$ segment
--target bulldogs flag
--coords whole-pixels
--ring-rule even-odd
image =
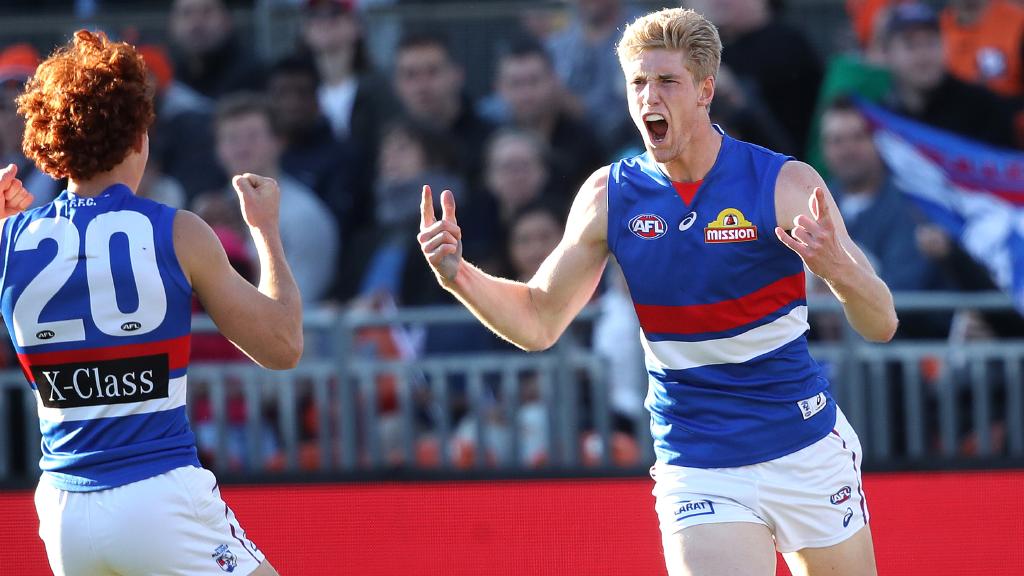
[[[876,144],[882,157],[892,172],[899,187],[907,193],[931,221],[945,229],[967,253],[989,270],[995,283],[1012,297],[1018,310],[1024,313],[1024,153],[994,147],[916,122],[862,101],[859,105],[873,126]]]

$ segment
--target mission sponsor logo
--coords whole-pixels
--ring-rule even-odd
[[[629,221],[628,226],[631,232],[637,236],[644,239],[656,239],[665,235],[668,229],[666,221],[662,217],[652,214],[642,214],[634,217]]]
[[[43,405],[48,408],[71,408],[136,402],[168,397],[169,371],[168,354],[113,360],[81,362],[53,365],[33,365],[31,371]]]
[[[677,520],[703,515],[710,515],[715,513],[713,503],[708,500],[697,500],[693,501],[683,501],[679,503],[675,515]]]
[[[754,241],[758,239],[757,227],[745,218],[740,210],[733,208],[726,208],[719,213],[716,219],[709,223],[705,229],[705,243],[725,243]]]

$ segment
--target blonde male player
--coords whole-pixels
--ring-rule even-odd
[[[671,575],[774,575],[776,549],[782,552],[794,574],[864,576],[876,573],[867,512],[860,476],[861,456],[858,438],[828,392],[829,384],[807,352],[804,266],[826,281],[842,303],[851,325],[868,340],[888,341],[898,327],[890,293],[849,237],[834,202],[818,174],[807,165],[732,138],[710,123],[708,109],[713,99],[721,46],[715,26],[692,10],[666,9],[640,18],[627,27],[617,48],[625,75],[630,113],[645,142],[647,152],[596,171],[581,189],[570,212],[563,240],[527,284],[490,277],[462,259],[462,239],[451,191],[442,193],[443,218],[436,221],[430,189],[423,189],[420,244],[439,281],[496,333],[528,351],[550,347],[594,292],[610,251],[622,266],[640,321],[650,380],[647,402],[658,463],[652,468],[667,565]]]
[[[192,294],[196,294],[221,331],[255,361],[269,368],[288,368],[296,365],[303,349],[301,297],[283,254],[278,228],[279,190],[275,181],[248,173],[232,180],[261,263],[260,285],[255,288],[233,270],[216,235],[199,217],[135,196],[150,152],[147,131],[154,114],[144,61],[129,44],[111,42],[103,35],[82,30],[41,64],[17,102],[26,121],[23,149],[41,169],[57,179],[69,178],[68,188],[50,204],[22,212],[32,202],[11,165],[0,171],[0,269],[0,306],[24,372],[37,396],[43,453],[35,503],[51,568],[56,576],[277,574],[222,500],[214,474],[201,467],[185,410]]]

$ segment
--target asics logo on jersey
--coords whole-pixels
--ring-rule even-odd
[[[696,220],[697,216],[697,212],[693,211],[684,218],[680,223],[678,227],[679,230],[682,231],[688,230],[693,224]]]
[[[712,502],[708,500],[699,500],[695,501],[684,501],[680,502],[676,511],[676,515],[677,519],[683,519],[695,516],[704,515],[709,515],[714,514],[714,507]]]
[[[838,505],[848,501],[851,497],[852,491],[850,486],[844,486],[838,491],[834,494],[830,496],[830,500],[833,505]]]
[[[32,365],[31,371],[43,405],[49,408],[71,408],[136,402],[168,397],[169,369],[168,355],[157,355],[114,360],[69,363],[54,365]]]
[[[740,210],[733,208],[726,208],[719,213],[716,219],[709,223],[705,229],[705,243],[724,243],[753,241],[758,239],[757,227],[747,220]]]
[[[642,214],[636,216],[630,220],[628,226],[631,232],[637,236],[644,239],[656,239],[662,237],[667,231],[667,225],[664,219],[658,215],[650,214]]]

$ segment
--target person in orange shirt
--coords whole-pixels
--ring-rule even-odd
[[[965,81],[981,84],[993,91],[1008,97],[1024,96],[1024,7],[1008,0],[952,0],[943,11],[940,18],[941,30],[945,45],[946,65],[952,74]]]

